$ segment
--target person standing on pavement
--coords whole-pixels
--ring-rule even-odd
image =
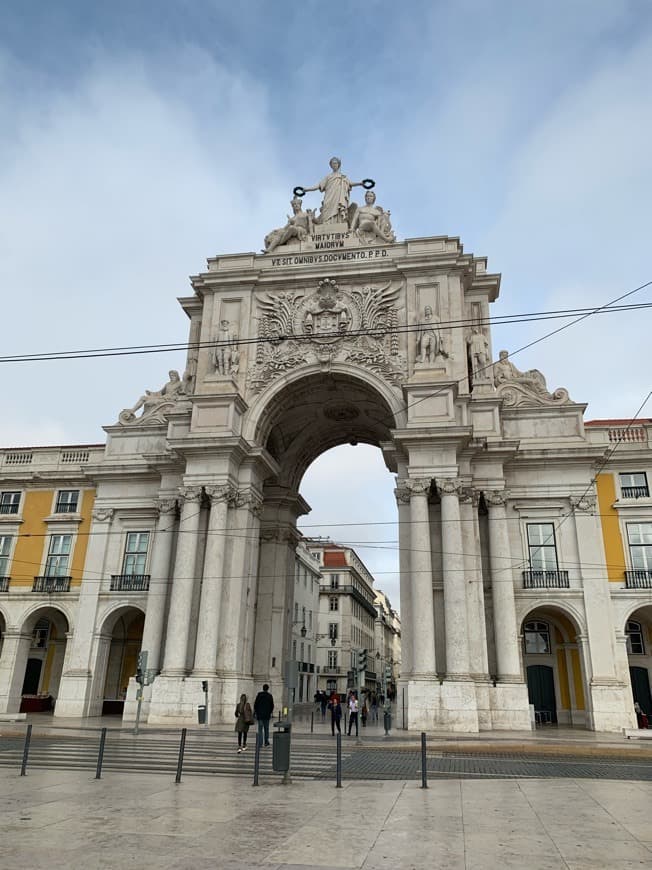
[[[342,716],[342,708],[338,697],[334,695],[328,703],[331,714],[331,724],[332,736],[335,736],[335,727],[341,735],[341,729],[340,724]]]
[[[249,727],[254,722],[252,709],[250,703],[248,702],[246,694],[242,694],[238,703],[235,709],[236,722],[235,729],[238,735],[238,752],[239,754],[246,750],[247,746],[247,739]]]
[[[254,702],[254,714],[258,722],[258,737],[259,745],[269,746],[269,724],[274,708],[274,701],[273,697],[269,691],[269,684],[264,684],[262,690],[258,693]]]
[[[358,699],[355,693],[351,693],[349,700],[349,715],[348,736],[351,736],[352,726],[355,725],[356,737],[359,737],[358,718]]]

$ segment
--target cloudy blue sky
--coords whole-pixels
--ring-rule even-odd
[[[466,250],[489,256],[489,267],[504,276],[497,314],[598,305],[652,279],[649,254],[651,195],[652,4],[647,0],[456,0],[272,3],[144,0],[30,2],[4,1],[0,45],[0,268],[4,354],[183,341],[187,324],[175,298],[188,293],[187,275],[202,271],[206,257],[222,252],[259,249],[263,235],[285,217],[291,187],[321,179],[331,153],[340,154],[349,177],[374,177],[379,202],[390,210],[399,237],[445,234],[461,237]],[[184,367],[180,355],[164,354],[77,362],[2,364],[1,446],[101,442],[107,425],[146,388],[160,387],[169,367]],[[574,399],[589,402],[588,417],[632,415],[649,390],[649,313],[597,316],[515,357],[520,368],[540,367],[552,387],[565,385]],[[372,448],[341,448],[338,459],[327,453],[307,474],[304,493],[315,508],[307,523],[359,523],[393,521],[392,479]],[[338,539],[377,541],[380,549],[357,548],[398,604],[392,526],[329,528]],[[518,348],[548,330],[541,322],[495,329],[494,347]],[[354,498],[332,499],[334,466],[363,482]],[[651,302],[649,287],[632,301]]]

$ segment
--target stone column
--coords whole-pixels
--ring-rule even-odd
[[[189,623],[195,582],[198,536],[202,491],[201,487],[181,488],[182,503],[169,613],[167,626],[163,676],[185,676],[187,668],[189,629]]]
[[[193,676],[215,676],[223,585],[224,567],[224,556],[227,534],[228,500],[234,496],[231,486],[206,487],[211,504],[201,593]]]
[[[20,629],[8,626],[3,636],[2,651],[0,657],[0,713],[15,713],[19,711],[22,696],[21,694],[31,642],[31,634],[22,633]]]
[[[489,510],[489,538],[495,642],[498,679],[502,682],[522,683],[515,604],[511,557],[505,507],[508,495],[505,490],[484,491],[485,501]]]
[[[479,493],[471,488],[467,488],[460,493],[460,512],[462,532],[462,548],[464,556],[467,583],[466,588],[469,656],[469,667],[471,675],[477,680],[488,680],[488,664],[484,588],[482,572],[478,511]]]
[[[399,528],[400,599],[401,622],[403,642],[401,646],[401,669],[400,676],[401,680],[406,680],[411,677],[413,669],[413,638],[414,634],[412,608],[412,587],[410,575],[410,555],[411,537],[410,514],[410,491],[403,483],[394,490],[397,503]]]
[[[148,592],[142,642],[142,649],[148,652],[147,668],[158,672],[160,668],[162,648],[162,641],[171,565],[171,555],[175,532],[175,514],[177,506],[177,499],[159,499],[159,514],[154,538],[150,568],[150,584]]]
[[[442,538],[442,555],[446,650],[446,670],[447,680],[469,680],[468,630],[465,571],[459,499],[462,483],[460,479],[441,478],[436,481],[441,500]]]
[[[431,483],[430,478],[404,480],[405,486],[410,493],[410,578],[412,589],[411,604],[413,631],[412,646],[413,675],[417,678],[432,678],[436,676],[434,609],[433,601],[431,548],[428,499]]]

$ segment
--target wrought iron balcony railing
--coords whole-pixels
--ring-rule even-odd
[[[67,592],[70,590],[71,576],[49,576],[39,576],[35,577],[32,589],[33,592],[44,592],[48,593],[61,592]]]
[[[649,489],[647,485],[643,486],[625,486],[621,487],[621,494],[624,499],[628,499],[649,498]]]
[[[10,577],[6,576],[0,576],[0,593],[5,593],[9,591]]]
[[[652,570],[648,569],[639,569],[635,570],[625,570],[625,587],[629,589],[652,589]]]
[[[568,570],[526,570],[522,572],[523,582],[523,588],[530,589],[555,588],[570,588]]]
[[[112,575],[110,587],[111,591],[131,591],[136,592],[149,591],[150,575],[142,574],[122,574],[120,575]]]
[[[342,672],[342,670],[340,666],[323,665],[321,671],[325,674],[338,674]]]

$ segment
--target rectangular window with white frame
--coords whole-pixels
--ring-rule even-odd
[[[69,564],[72,545],[72,535],[66,534],[52,535],[49,542],[48,552],[45,569],[45,576],[50,577],[58,577],[67,576],[69,572]]]
[[[122,570],[122,574],[131,576],[136,575],[144,575],[146,571],[147,558],[149,543],[149,532],[144,532],[129,532],[126,536]]]
[[[649,490],[646,472],[629,472],[627,473],[620,473],[619,477],[621,496],[624,499],[649,498]]]
[[[636,571],[644,571],[652,573],[652,522],[640,522],[638,523],[627,523],[627,530],[630,558],[632,569]]]
[[[79,505],[79,490],[59,490],[57,494],[55,509],[55,513],[76,513]]]
[[[531,571],[558,571],[557,549],[555,538],[554,527],[553,523],[527,523],[528,560]]]
[[[339,602],[337,596],[329,596],[329,611],[338,611],[339,607]]]
[[[12,536],[8,535],[0,535],[0,578],[7,577],[9,576],[9,567],[12,542]]]
[[[17,515],[19,512],[21,493],[20,491],[2,491],[0,494],[0,514],[5,515]]]
[[[337,668],[338,656],[337,651],[329,650],[328,653],[328,664],[329,668]]]

